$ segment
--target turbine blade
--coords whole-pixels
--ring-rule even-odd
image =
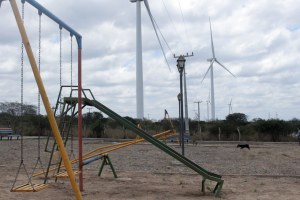
[[[210,27],[211,41],[211,45],[213,57],[215,60],[215,54],[213,40],[212,31],[210,17],[209,18]]]
[[[214,60],[212,61],[211,62],[211,63],[204,76],[201,82],[201,84],[208,73],[211,68],[213,64]]]
[[[166,62],[170,71],[171,71],[171,69],[169,63],[168,63],[166,55],[161,43],[159,36],[157,32],[155,24],[156,24],[156,23],[150,10],[149,3],[148,5],[148,0],[144,0],[144,3],[149,16],[153,27],[157,38],[161,49],[164,56]]]
[[[231,72],[223,65],[216,59],[215,60],[216,62],[227,71],[234,77],[237,77]]]

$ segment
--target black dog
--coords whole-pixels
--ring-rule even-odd
[[[249,144],[239,144],[238,143],[237,148],[243,149],[244,148],[248,148],[250,151],[250,147]]]

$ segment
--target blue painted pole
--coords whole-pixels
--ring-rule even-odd
[[[38,9],[39,12],[41,12],[57,23],[60,26],[70,32],[70,34],[75,36],[77,41],[78,47],[78,48],[82,48],[82,36],[72,28],[64,22],[57,17],[52,13],[44,7],[34,0],[22,0],[22,2],[27,2],[37,9]]]
[[[92,158],[88,159],[84,161],[83,160],[83,165],[85,165],[90,164],[90,163],[100,159],[103,158],[103,155],[99,155],[97,156],[96,156]]]

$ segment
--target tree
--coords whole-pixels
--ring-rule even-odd
[[[225,123],[224,121],[217,121],[213,123],[209,126],[209,132],[216,137],[218,137],[219,131],[220,128],[221,132],[221,136],[224,141],[224,139],[226,140],[230,139],[231,136],[232,138],[232,132],[233,134],[236,130],[233,124],[229,123]]]
[[[274,119],[270,119],[272,120],[258,120],[255,125],[256,130],[262,133],[270,135],[273,142],[275,142],[280,141],[280,137],[285,136],[292,130],[291,126],[286,122],[282,120]]]
[[[101,138],[103,136],[104,130],[104,125],[101,121],[101,120],[97,121],[92,125],[92,131],[94,136],[98,138]]]
[[[92,124],[97,121],[103,119],[103,114],[99,112],[94,112],[90,113],[91,112],[83,114],[83,122],[84,120],[86,124]]]
[[[136,125],[140,123],[142,123],[142,121],[136,120],[128,116],[125,116],[124,118],[129,121]]]
[[[0,112],[3,113],[7,113],[13,116],[21,116],[21,106],[22,106],[23,114],[26,115],[35,115],[37,110],[37,107],[33,105],[27,104],[23,104],[23,106],[20,104],[22,103],[14,102],[1,102],[0,105]]]
[[[247,124],[248,120],[247,122],[247,115],[246,115],[242,113],[235,113],[227,115],[226,120],[227,121],[231,123],[233,123],[239,125],[243,125]]]

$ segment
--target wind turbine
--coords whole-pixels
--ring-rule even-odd
[[[204,79],[210,70],[211,74],[211,118],[213,122],[215,119],[215,105],[214,88],[214,80],[213,69],[213,65],[215,62],[217,63],[227,71],[233,76],[235,77],[235,75],[230,72],[224,65],[219,62],[215,55],[215,53],[213,41],[212,31],[210,17],[209,19],[210,27],[211,45],[212,51],[212,55],[213,57],[209,59],[206,60],[211,63],[201,82],[202,83]]]
[[[209,90],[209,95],[207,101],[206,100],[207,106],[207,121],[209,121],[209,111],[210,97],[210,92]]]
[[[229,114],[233,113],[232,112],[232,98],[229,104],[228,103],[229,109]]]
[[[167,59],[160,40],[156,29],[157,24],[155,22],[153,17],[147,0],[130,0],[131,1],[129,2],[136,3],[136,98],[137,118],[139,119],[143,119],[144,117],[144,104],[143,73],[143,69],[142,48],[142,39],[141,18],[141,1],[145,1],[144,2],[146,8],[152,24],[162,51],[166,62],[168,64],[169,70],[170,68]]]

